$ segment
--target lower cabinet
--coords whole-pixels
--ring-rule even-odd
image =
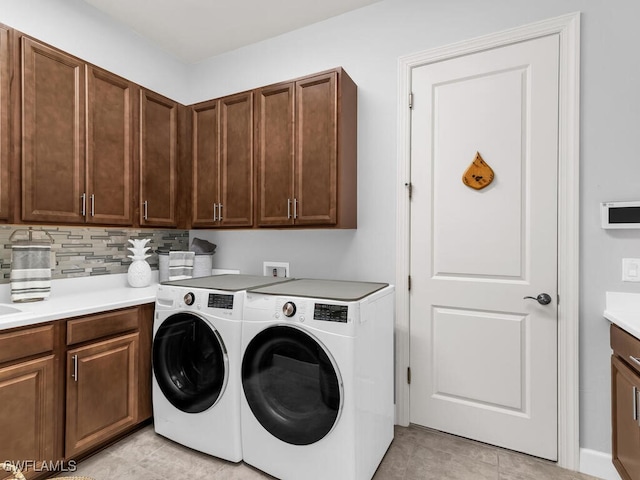
[[[51,475],[51,465],[78,459],[112,441],[151,417],[151,345],[154,304],[149,304],[34,326],[0,331],[0,422],[2,433],[0,437],[0,462],[9,461],[20,468],[27,479],[40,479]],[[0,480],[14,478],[11,474],[0,470]]]
[[[60,454],[56,438],[57,393],[56,384],[56,367],[58,360],[55,350],[55,333],[58,327],[50,324],[33,327],[0,331],[0,422],[2,434],[0,436],[0,462],[11,461],[22,470],[26,478],[33,478],[42,467],[42,461],[59,459]],[[11,474],[0,469],[0,479],[13,478]]]
[[[20,363],[0,369],[0,395],[2,434],[0,438],[0,451],[1,461],[21,462],[26,466],[39,468],[32,463],[54,458],[54,434],[55,430],[54,415],[54,355],[48,355],[44,357]],[[32,468],[23,468],[26,477],[31,478],[34,472]],[[12,478],[14,477],[0,470],[0,478]]]
[[[67,352],[66,439],[65,456],[72,457],[90,448],[100,444],[117,434],[137,424],[137,387],[138,383],[137,366],[139,334],[138,332],[108,340],[93,343]]]
[[[611,342],[614,353],[611,360],[612,401],[612,431],[613,463],[623,480],[640,480],[640,341],[612,324],[611,333]]]

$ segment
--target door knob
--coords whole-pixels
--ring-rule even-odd
[[[542,305],[546,305],[550,304],[552,300],[550,296],[551,295],[549,295],[545,293],[542,293],[537,296],[538,297],[526,296],[522,298],[527,299],[532,299],[537,301]]]

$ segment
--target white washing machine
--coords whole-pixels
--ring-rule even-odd
[[[281,278],[240,275],[218,275],[162,283],[158,288],[155,306],[152,353],[153,358],[152,393],[155,432],[176,442],[199,451],[234,462],[242,460],[240,429],[240,372],[241,324],[245,289],[285,281]]]
[[[242,371],[241,418],[243,459],[247,463],[282,480],[371,480],[393,438],[394,412],[393,354],[394,336],[394,286],[377,283],[300,279],[285,283],[251,289],[246,294],[242,332]]]

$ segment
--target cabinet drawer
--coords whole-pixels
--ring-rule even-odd
[[[0,363],[2,363],[17,359],[48,352],[53,350],[54,342],[54,327],[51,323],[46,325],[18,330],[12,330],[0,334]]]
[[[634,369],[638,372],[640,372],[640,340],[631,335],[617,326],[612,324],[611,327],[611,347],[616,355],[620,357]]]
[[[67,321],[67,345],[75,344],[138,329],[138,307],[128,309],[113,311]]]

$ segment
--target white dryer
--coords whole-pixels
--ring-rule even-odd
[[[199,451],[234,462],[242,460],[240,429],[240,372],[241,324],[245,289],[286,280],[281,278],[240,275],[218,275],[162,283],[158,288],[155,306],[152,352],[152,396],[155,432],[172,440]]]
[[[394,288],[388,284],[300,279],[281,284],[249,289],[246,294],[242,332],[242,373],[241,418],[243,457],[245,462],[282,480],[371,480],[393,438],[394,410],[393,355],[394,335]]]

